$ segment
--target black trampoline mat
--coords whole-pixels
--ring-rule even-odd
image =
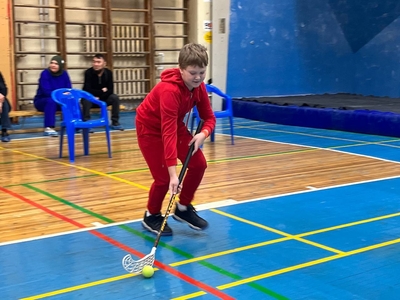
[[[270,97],[244,98],[236,99],[234,100],[250,101],[262,103],[266,103],[275,105],[286,106],[293,105],[306,107],[325,108],[330,108],[346,110],[371,110],[383,112],[389,112],[400,113],[400,98],[377,97],[373,96],[366,96],[350,94],[325,94],[321,95],[290,96],[280,97]]]

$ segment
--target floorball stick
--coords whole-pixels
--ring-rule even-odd
[[[171,195],[161,228],[155,240],[154,244],[150,253],[144,257],[138,260],[133,260],[130,254],[126,255],[122,260],[122,264],[124,268],[127,272],[134,273],[141,273],[145,265],[153,266],[155,259],[155,255],[158,244],[162,233],[164,229],[171,211],[173,205],[175,201],[176,194]],[[188,153],[184,162],[178,178],[179,178],[179,185],[181,184],[189,162],[194,150],[194,143],[192,143],[189,149]],[[195,134],[197,134],[201,131],[204,121],[200,120]]]

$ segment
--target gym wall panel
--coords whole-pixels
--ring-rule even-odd
[[[355,54],[357,62],[355,66],[354,90],[352,92],[356,94],[393,97],[395,98],[400,97],[400,20],[396,19],[373,38]]]
[[[289,0],[274,0],[244,1],[232,0],[228,60],[228,81],[227,90],[233,97],[244,97],[342,92],[351,88],[352,53],[330,7],[326,1],[319,1],[305,0],[301,1]]]
[[[231,0],[230,15],[230,27],[227,74],[227,92],[235,97],[246,97],[336,93],[351,93],[367,95],[400,97],[400,22],[397,18],[400,14],[400,0],[345,0],[341,1],[331,0],[261,0],[257,1],[247,0]]]

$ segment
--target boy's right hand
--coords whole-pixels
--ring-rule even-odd
[[[179,185],[179,179],[177,175],[170,177],[170,182],[169,187],[170,193],[171,195],[178,194],[180,193],[182,186],[183,185]]]
[[[168,168],[168,172],[170,176],[169,191],[171,195],[172,195],[180,193],[182,187],[182,183],[180,186],[179,183],[179,179],[176,172],[176,166],[171,166],[169,167]]]

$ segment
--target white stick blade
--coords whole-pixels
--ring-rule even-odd
[[[141,273],[145,265],[153,266],[155,259],[155,249],[153,248],[150,254],[149,254],[137,261],[133,260],[130,254],[126,255],[122,260],[122,263],[123,267],[127,272],[132,273]]]

